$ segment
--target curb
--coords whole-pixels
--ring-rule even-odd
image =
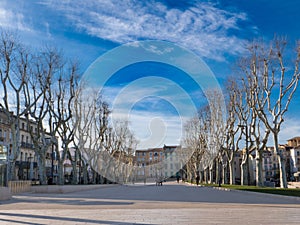
[[[213,187],[213,189],[224,191],[242,192],[247,192],[249,193],[258,195],[263,196],[267,196],[272,197],[285,199],[289,200],[293,200],[300,201],[300,197],[292,196],[280,195],[278,194],[264,193],[252,191],[240,190],[231,189],[220,187]]]

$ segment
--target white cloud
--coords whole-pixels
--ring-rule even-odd
[[[281,132],[280,130],[279,136],[279,140],[280,144],[286,144],[288,140],[296,136],[300,136],[300,122],[298,118],[296,117],[288,117],[290,118],[286,118],[282,125]],[[270,143],[273,143],[272,137],[270,137]]]
[[[8,7],[5,1],[2,1],[0,4],[0,27],[5,28],[21,31],[27,31],[27,32],[31,31],[31,28],[26,24],[24,15],[22,13],[12,9]]]
[[[199,53],[200,55],[205,57],[219,60],[223,60],[223,54],[226,53],[236,54],[242,52],[244,48],[245,41],[233,35],[229,34],[232,29],[239,31],[238,22],[248,19],[244,13],[230,12],[218,8],[214,5],[209,3],[200,2],[186,9],[181,9],[169,8],[161,3],[152,0],[144,1],[125,0],[121,1],[117,0],[66,1],[53,0],[44,2],[44,4],[59,10],[68,18],[68,20],[80,30],[92,35],[118,43],[124,43],[137,40],[146,39],[151,39],[166,40],[180,44]]]
[[[189,102],[187,93],[179,93],[173,86],[172,91],[177,94],[170,96],[167,92],[161,91],[172,83],[162,82],[162,85],[143,86],[141,82],[139,85],[129,86],[129,88],[132,92],[125,91],[123,95],[118,93],[124,89],[117,87],[109,87],[105,92],[104,99],[110,103],[115,102],[112,106],[111,121],[128,120],[130,123],[130,127],[132,131],[140,141],[138,148],[159,147],[163,146],[163,144],[180,144],[184,124],[190,117],[194,115],[196,108],[193,112],[193,106],[191,102]],[[171,105],[164,105],[159,101],[163,99]],[[148,79],[144,78],[142,81],[149,85]],[[168,107],[173,108],[170,112]],[[138,108],[133,107],[138,104]]]
[[[161,147],[165,144],[169,144],[176,145],[180,144],[183,134],[183,128],[184,124],[188,119],[188,117],[178,116],[168,116],[161,112],[153,112],[137,110],[133,110],[129,115],[121,112],[117,114],[114,114],[114,121],[120,121],[117,119],[128,119],[130,122],[129,126],[131,130],[139,141],[138,148],[143,149],[154,147]]]

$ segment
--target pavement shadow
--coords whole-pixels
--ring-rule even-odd
[[[29,224],[41,225],[46,224],[42,221],[45,220],[45,222],[49,222],[49,220],[54,221],[58,221],[56,222],[60,223],[63,221],[78,223],[100,224],[115,225],[124,225],[133,224],[131,223],[124,222],[118,221],[109,221],[103,220],[83,219],[79,218],[63,217],[59,217],[40,215],[25,214],[13,213],[6,213],[0,212],[0,216],[8,216],[14,219],[6,219],[0,218],[0,222],[1,221],[9,223]],[[25,218],[39,220],[39,223],[35,222],[28,222],[21,220]],[[147,225],[145,224],[139,223],[136,225]]]
[[[291,197],[274,195],[243,191],[229,191],[219,190],[209,187],[204,187],[189,185],[171,183],[163,186],[147,185],[127,185],[119,186],[103,189],[99,189],[91,191],[86,191],[67,194],[63,194],[61,198],[88,198],[108,200],[115,200],[138,201],[136,200],[145,201],[168,201],[173,202],[218,203],[256,204],[294,204],[299,205],[300,199],[295,197]]]
[[[299,198],[286,198],[286,196],[273,196],[275,195],[257,193],[244,191],[228,191],[213,189],[214,188],[196,186],[174,183],[170,183],[162,186],[148,185],[121,185],[103,189],[103,188],[72,193],[58,194],[45,194],[27,193],[22,195],[13,201],[27,201],[33,203],[42,203],[74,205],[131,205],[135,203],[135,201],[156,201],[175,202],[208,203],[225,203],[248,204],[281,204],[299,205]]]
[[[62,198],[56,197],[47,197],[43,198],[43,197],[28,196],[24,197],[20,196],[21,197],[15,197],[10,201],[6,202],[7,204],[11,203],[10,204],[18,202],[34,204],[54,204],[67,205],[96,206],[122,206],[130,205],[134,204],[134,202],[116,201],[107,201],[99,199],[87,199],[81,198],[81,199],[66,197]]]

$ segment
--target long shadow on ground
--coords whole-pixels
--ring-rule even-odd
[[[287,198],[280,196],[250,192],[240,191],[224,191],[206,187],[201,187],[178,184],[173,183],[161,186],[149,185],[123,185],[106,188],[101,188],[93,190],[64,194],[26,194],[26,196],[32,196],[37,197],[27,201],[43,201],[46,203],[54,203],[67,204],[86,205],[93,204],[97,205],[112,204],[125,204],[123,205],[134,204],[130,201],[152,201],[185,202],[221,203],[231,203],[254,204],[295,204],[299,205],[300,201],[295,198]],[[112,201],[105,201],[107,200],[114,200]],[[121,202],[123,201],[128,201],[130,202]]]

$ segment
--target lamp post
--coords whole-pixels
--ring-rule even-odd
[[[250,185],[250,177],[249,162],[249,156],[248,141],[248,126],[246,125],[239,124],[238,127],[242,128],[242,131],[245,127],[245,134],[246,138],[245,139],[246,143],[245,141],[246,147],[245,147],[246,149],[246,165],[247,181],[247,185]]]

